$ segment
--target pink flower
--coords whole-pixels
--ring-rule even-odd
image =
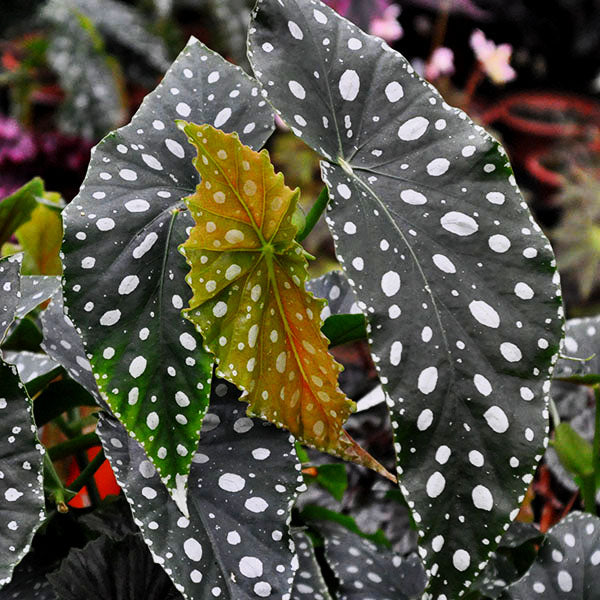
[[[485,72],[495,84],[503,84],[516,78],[516,73],[509,63],[512,55],[512,46],[509,44],[501,44],[497,46],[493,41],[487,39],[482,31],[478,29],[471,34],[470,44],[483,68]]]
[[[403,29],[397,19],[400,14],[400,8],[396,5],[390,5],[383,10],[383,13],[372,18],[370,25],[369,32],[374,35],[378,36],[390,43],[399,39],[403,36]]]
[[[433,53],[425,69],[425,75],[426,79],[433,81],[439,77],[444,75],[448,76],[454,74],[454,53],[450,48],[444,47],[438,47]]]

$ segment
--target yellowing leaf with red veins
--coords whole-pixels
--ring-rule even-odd
[[[219,374],[243,390],[242,399],[249,403],[248,415],[261,417],[292,432],[299,440],[318,449],[374,469],[391,479],[395,479],[377,461],[355,443],[342,427],[355,405],[339,388],[337,380],[341,367],[328,352],[328,340],[321,332],[321,312],[325,301],[313,297],[304,287],[307,275],[303,249],[294,239],[298,231],[293,219],[300,193],[285,186],[282,174],[275,174],[267,150],[257,153],[240,142],[237,134],[226,134],[210,126],[178,122],[198,152],[194,163],[203,178],[194,195],[184,198],[196,223],[181,250],[191,268],[187,280],[193,291],[190,307],[183,312],[203,335],[205,345],[216,356]]]

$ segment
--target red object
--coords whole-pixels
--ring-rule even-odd
[[[99,469],[95,473],[94,479],[101,498],[102,499],[110,495],[118,495],[120,492],[120,488],[116,481],[114,474],[108,460],[105,460]],[[68,505],[74,508],[85,508],[90,506],[89,495],[88,497],[87,487],[83,487],[79,492],[72,500],[68,502]],[[67,486],[75,480],[80,474],[80,470],[75,459],[73,457],[67,480]],[[88,460],[92,460],[100,451],[100,447],[94,447],[87,451]]]
[[[564,94],[545,92],[528,92],[511,95],[505,98],[497,105],[482,115],[481,119],[487,124],[499,121],[516,131],[526,134],[546,138],[567,138],[584,136],[593,127],[600,128],[600,106],[596,101],[569,94]],[[541,117],[536,119],[532,116],[536,113]],[[550,118],[552,114],[556,115],[556,121]],[[528,118],[527,112],[532,113]],[[545,112],[546,118],[542,118]]]

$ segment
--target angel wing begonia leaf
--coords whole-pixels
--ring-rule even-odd
[[[211,126],[180,122],[180,126],[198,151],[195,164],[203,179],[194,194],[185,199],[196,222],[188,240],[181,249],[192,269],[187,279],[193,291],[190,307],[185,313],[202,334],[206,346],[217,358],[219,374],[243,390],[250,415],[262,417],[289,430],[300,440],[316,448],[370,467],[391,478],[386,470],[352,440],[341,426],[355,407],[338,387],[337,378],[341,368],[328,352],[328,340],[320,331],[323,302],[305,291],[304,285],[307,278],[306,263],[302,248],[294,239],[298,229],[294,219],[299,193],[285,186],[282,174],[276,174],[266,151],[259,153],[242,144],[236,134],[226,134]]]
[[[192,164],[193,150],[178,143],[175,120],[180,116],[215,124],[229,131],[239,131],[245,143],[260,149],[273,129],[272,112],[260,96],[257,83],[192,37],[156,89],[147,96],[129,124],[105,137],[93,151],[90,166],[80,193],[64,211],[64,298],[66,310],[83,341],[86,357],[90,362],[101,395],[128,430],[139,440],[165,483],[184,511],[186,481],[208,400],[213,359],[203,349],[194,327],[179,314],[190,292],[184,280],[187,266],[177,251],[193,221],[180,199],[195,190],[199,174]]]
[[[327,223],[334,237],[336,252],[368,321],[370,349],[383,386],[393,428],[399,478],[418,530],[420,551],[430,580],[427,593],[437,600],[464,595],[517,512],[547,442],[549,381],[562,332],[561,293],[552,250],[520,194],[504,149],[462,112],[449,106],[434,88],[418,76],[408,62],[380,39],[366,34],[318,0],[258,0],[249,32],[249,58],[264,93],[294,133],[323,156],[322,175],[329,192]]]

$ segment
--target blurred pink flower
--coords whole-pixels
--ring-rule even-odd
[[[378,36],[390,43],[399,39],[403,36],[403,29],[397,19],[400,14],[400,7],[392,4],[386,7],[380,16],[376,16],[371,20],[370,25],[369,32],[374,35]]]
[[[390,43],[401,38],[403,34],[403,29],[397,19],[401,12],[400,7],[390,2],[390,0],[326,0],[327,4],[341,15],[349,19],[359,26],[369,30],[370,33],[378,36]]]
[[[509,44],[501,44],[497,46],[493,41],[487,39],[482,31],[478,29],[472,33],[470,41],[471,46],[475,53],[485,72],[495,84],[503,84],[516,78],[516,73],[509,63],[512,55],[512,46]]]
[[[433,81],[441,76],[448,76],[453,74],[455,70],[454,65],[454,53],[450,48],[444,47],[438,47],[433,53],[425,68],[425,76],[429,81]]]

